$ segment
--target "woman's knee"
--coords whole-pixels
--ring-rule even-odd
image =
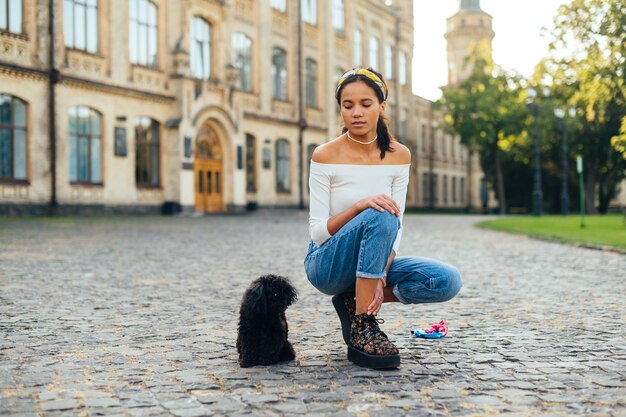
[[[395,236],[400,227],[400,222],[399,218],[395,215],[386,210],[382,212],[372,208],[369,208],[362,212],[363,217],[367,221],[369,225],[373,226],[374,230],[381,232],[385,232],[391,234]]]
[[[462,280],[461,275],[457,268],[443,263],[437,263],[436,271],[430,271],[426,275],[424,272],[415,271],[416,277],[414,282],[408,280],[399,284],[398,290],[402,298],[401,301],[409,304],[432,303],[444,302],[456,297],[462,286]]]
[[[448,266],[445,273],[440,277],[439,282],[438,289],[440,292],[441,297],[440,301],[442,302],[447,301],[455,297],[459,292],[462,287],[463,283],[461,275],[459,271],[456,267],[452,266]]]

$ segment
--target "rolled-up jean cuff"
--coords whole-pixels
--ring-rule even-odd
[[[364,272],[358,271],[357,270],[356,275],[359,278],[378,279],[379,279],[387,277],[386,276],[386,272],[384,271],[380,273],[368,273]]]
[[[392,292],[399,302],[403,304],[409,304],[409,302],[404,299],[401,295],[397,284],[392,288]]]

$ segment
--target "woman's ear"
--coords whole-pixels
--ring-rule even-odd
[[[383,101],[380,106],[381,106],[381,113],[384,114],[385,114],[386,106],[387,102],[385,101]]]

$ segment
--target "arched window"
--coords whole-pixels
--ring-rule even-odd
[[[282,49],[277,47],[273,49],[272,58],[272,78],[274,82],[273,98],[280,100],[287,100],[287,63],[286,52]]]
[[[157,66],[157,55],[158,51],[157,34],[157,6],[148,0],[129,0],[129,49],[130,61],[135,64],[139,64],[153,68]]]
[[[240,83],[239,88],[244,91],[251,92],[252,88],[252,41],[250,37],[240,32],[234,32],[232,40],[233,63],[239,70],[239,79]]]
[[[276,190],[280,193],[286,193],[290,192],[290,156],[289,158],[290,149],[289,142],[283,138],[276,141]]]
[[[27,180],[27,106],[25,102],[16,97],[5,94],[0,94],[0,180]]]
[[[190,39],[191,43],[190,47],[191,51],[190,63],[191,65],[191,73],[192,77],[200,79],[209,79],[211,76],[211,27],[209,23],[200,17],[193,17],[191,24],[191,35]]]
[[[23,16],[22,7],[22,0],[0,0],[0,30],[3,30],[17,34],[22,34],[22,14]]]
[[[379,64],[379,40],[374,36],[369,36],[369,66],[377,71],[380,71]]]
[[[305,86],[306,88],[305,93],[306,103],[308,107],[317,108],[317,64],[315,60],[308,58],[310,59],[306,59],[305,66]]]
[[[158,122],[147,117],[141,117],[136,120],[135,125],[136,161],[136,185],[142,187],[156,187],[160,185],[160,126]]]
[[[90,53],[96,53],[98,50],[98,0],[64,0],[63,16],[65,45],[68,47],[86,51]]]
[[[101,115],[96,111],[90,108],[83,106],[69,108],[69,178],[71,183],[79,183],[98,184],[102,183],[102,138]]]

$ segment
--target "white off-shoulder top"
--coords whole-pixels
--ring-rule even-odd
[[[401,210],[400,223],[405,209],[410,164],[396,165],[362,165],[340,164],[327,164],[311,161],[309,182],[310,190],[310,204],[309,231],[312,241],[319,246],[331,237],[327,227],[327,223],[329,218],[349,208],[360,200],[382,194],[390,196],[399,206]],[[397,255],[402,233],[402,228],[399,229],[394,243],[393,248]]]

